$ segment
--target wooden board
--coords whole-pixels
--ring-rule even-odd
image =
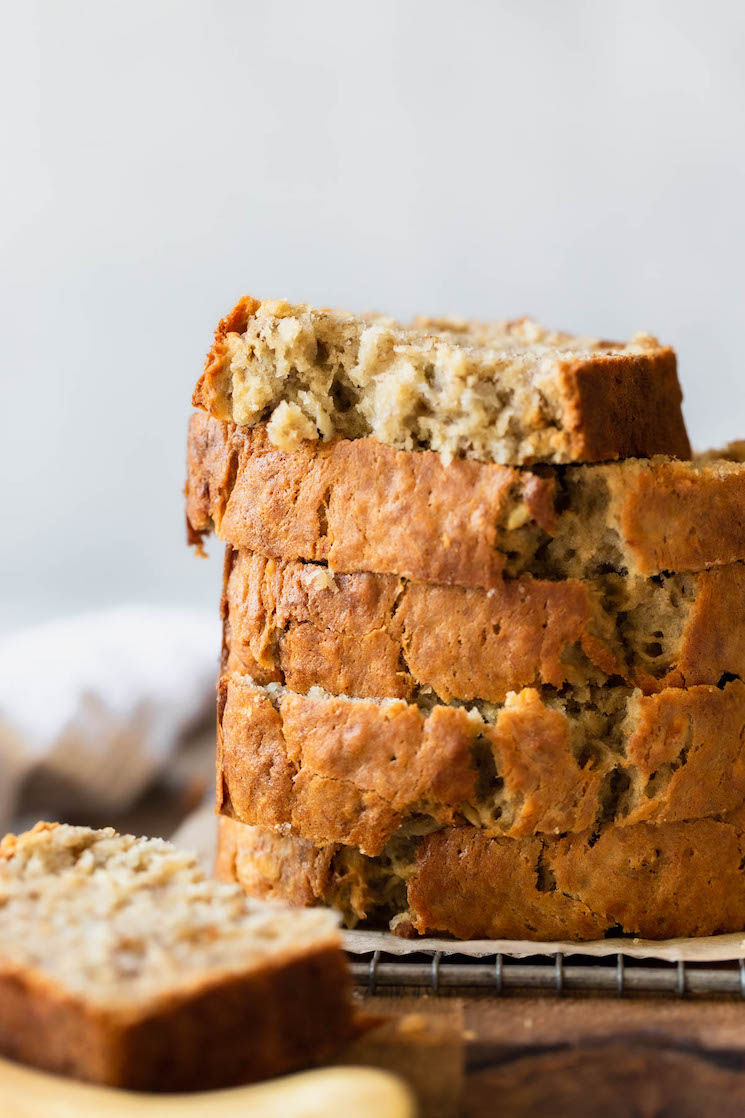
[[[707,1118],[726,1118],[745,1115],[745,1004],[732,1001],[676,1001],[655,999],[440,997],[387,994],[364,999],[365,1006],[387,1018],[382,1028],[359,1041],[348,1055],[357,1062],[393,1069],[409,1081],[418,1097],[423,1118],[549,1116],[557,1118],[601,1115],[605,1118]]]

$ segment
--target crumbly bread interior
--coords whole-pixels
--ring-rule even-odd
[[[334,874],[330,876],[331,890],[328,902],[340,914],[345,927],[354,928],[361,922],[373,927],[389,925],[393,931],[408,915],[407,882],[416,871],[417,849],[421,835],[429,832],[425,827],[416,828],[409,825],[392,839],[379,856],[364,855],[358,848],[339,846],[333,854]]]
[[[558,486],[554,502],[557,515],[550,534],[535,522],[518,491],[510,509],[497,526],[497,549],[506,555],[505,574],[515,576],[526,572],[542,578],[594,578],[611,572],[646,577],[667,572],[668,568],[650,569],[650,559],[645,557],[645,568],[641,570],[625,524],[628,494],[647,478],[668,486],[712,487],[738,481],[742,474],[742,464],[733,459],[716,458],[688,463],[659,456],[648,460],[634,459],[603,465],[577,465],[550,471]],[[670,530],[681,531],[681,523],[670,524]],[[745,554],[731,557],[743,560]]]
[[[249,318],[245,333],[228,332],[219,386],[220,398],[213,411],[219,418],[251,426],[267,419],[269,437],[276,446],[292,451],[305,439],[370,436],[400,449],[430,448],[448,459],[458,455],[497,462],[571,461],[563,434],[567,421],[559,373],[564,365],[603,356],[646,355],[662,350],[656,339],[643,333],[625,345],[548,330],[529,319],[497,324],[473,323],[450,319],[419,319],[407,327],[380,316],[358,317],[340,311],[320,310],[281,301],[263,301]]]
[[[0,845],[0,969],[26,969],[50,977],[56,984],[91,1003],[106,1008],[137,1007],[231,975],[251,972],[336,941],[335,920],[329,912],[288,913],[283,907],[249,900],[239,888],[207,879],[194,858],[163,841],[74,826],[41,824],[26,834],[6,837]]]
[[[625,580],[614,575],[602,580],[605,591],[604,606],[610,617],[614,616],[621,642],[627,653],[629,662],[634,669],[647,673],[658,680],[676,667],[682,634],[686,629],[689,617],[699,590],[695,576],[688,574],[659,576],[649,580]]]
[[[646,676],[653,680],[661,680],[678,667],[682,636],[685,632],[699,591],[696,575],[688,574],[656,576],[652,579],[630,578],[615,574],[606,574],[592,581],[598,608],[591,627],[594,635],[602,639],[628,669],[622,678],[629,680]],[[574,679],[580,677],[589,684],[601,685],[619,682],[614,675],[609,675],[601,663],[594,662],[579,643],[565,650],[564,659],[575,668]]]

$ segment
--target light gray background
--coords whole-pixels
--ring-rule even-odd
[[[188,401],[216,322],[242,292],[408,315],[419,310],[503,317],[530,312],[552,325],[624,338],[644,328],[677,345],[686,396],[686,416],[698,446],[745,435],[742,352],[745,143],[745,9],[741,3],[505,1],[241,2],[226,0],[3,0],[0,10],[0,93],[2,100],[0,407],[0,468],[4,501],[0,574],[0,627],[121,600],[167,600],[216,605],[219,560],[200,565],[184,549],[181,491]]]

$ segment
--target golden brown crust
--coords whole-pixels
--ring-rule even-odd
[[[718,470],[713,466],[706,474],[706,484],[701,484],[702,474],[684,463],[668,462],[662,471],[640,471],[632,487],[622,489],[620,479],[615,480],[615,497],[620,509],[618,523],[622,535],[635,558],[640,575],[651,576],[663,571],[701,570],[708,567],[726,565],[743,559],[743,541],[745,537],[745,473],[738,469]]]
[[[251,975],[228,976],[142,1014],[101,1010],[60,989],[43,975],[0,964],[0,1051],[10,1057],[45,1070],[92,1082],[134,1090],[179,1091],[211,1088],[258,1080],[327,1061],[353,1032],[349,978],[340,949],[329,947],[297,954]]]
[[[229,381],[226,368],[228,353],[226,338],[233,333],[242,334],[246,329],[248,321],[259,308],[260,302],[248,296],[243,296],[229,313],[221,319],[215,332],[213,344],[207,355],[203,373],[195,388],[192,399],[193,405],[204,409],[222,420],[231,420],[230,410],[225,406],[226,388]]]
[[[659,825],[640,824],[554,838],[497,839],[470,827],[448,827],[413,841],[409,863],[394,869],[389,858],[370,858],[353,849],[336,846],[317,847],[295,836],[282,836],[224,818],[219,820],[218,871],[223,880],[239,881],[249,894],[301,905],[321,903],[338,907],[350,925],[365,917],[378,924],[397,916],[394,926],[403,933],[448,934],[462,939],[489,938],[583,941],[623,932],[652,939],[710,935],[742,930],[745,925],[745,878],[740,867],[745,856],[745,808],[740,806],[729,814],[713,818]],[[391,878],[399,877],[400,891],[391,889]]]
[[[676,668],[663,678],[666,686],[690,686],[702,683],[715,683],[722,675],[733,675],[745,678],[745,564],[735,563],[698,573],[695,577],[695,599],[679,641]],[[639,676],[636,684],[646,690],[650,686]]]
[[[264,427],[243,430],[196,412],[191,421],[188,453],[187,514],[191,541],[198,541],[213,528],[231,546],[283,560],[303,559],[327,563],[334,571],[390,573],[422,581],[491,588],[507,573],[581,577],[609,568],[647,577],[666,572],[696,571],[745,559],[745,471],[736,464],[699,466],[669,460],[629,461],[605,466],[579,466],[540,474],[510,467],[456,460],[445,466],[436,453],[396,451],[371,439],[337,440],[322,444],[306,442],[290,453],[271,446]]]
[[[612,649],[608,620],[580,582],[500,581],[492,591],[419,583],[395,576],[360,573],[330,577],[324,568],[298,562],[285,563],[227,549],[223,601],[226,670],[245,672],[261,683],[278,681],[303,694],[316,684],[333,694],[379,698],[411,698],[419,687],[431,687],[440,698],[503,700],[509,691],[544,682],[559,688],[566,682],[586,682],[587,673],[575,668],[566,655],[573,650],[603,659],[609,674],[623,674],[619,641]],[[591,632],[591,621],[603,625],[599,639]]]
[[[230,450],[231,426],[217,421],[210,422],[205,420],[202,412],[194,412],[189,422],[187,446],[187,477],[185,486],[187,543],[196,547],[198,553],[203,555],[203,539],[213,528],[213,519],[217,521],[232,489],[235,479],[231,474],[233,464],[237,465],[237,460]]]
[[[331,865],[338,846],[316,847],[308,841],[294,836],[283,836],[269,830],[248,826],[226,816],[217,816],[218,840],[214,872],[216,877],[225,882],[239,882],[250,896],[268,900],[280,900],[296,907],[310,907],[319,899],[326,900],[327,880],[331,872],[338,874],[338,866]]]
[[[245,677],[230,674],[220,682],[217,771],[217,810],[242,822],[294,832],[320,845],[339,842],[378,855],[402,824],[424,815],[439,826],[467,819],[490,834],[513,836],[583,830],[608,820],[628,824],[644,821],[667,822],[716,814],[732,809],[745,798],[745,685],[736,680],[722,688],[704,686],[683,690],[668,689],[650,697],[629,694],[623,702],[615,688],[598,699],[601,704],[549,706],[534,689],[521,692],[496,711],[493,723],[476,719],[462,708],[436,706],[428,713],[397,699],[383,704],[324,695],[272,694]]]
[[[436,453],[404,453],[370,440],[340,440],[327,444],[306,443],[294,454],[273,448],[263,427],[243,431],[196,413],[190,423],[186,514],[193,534],[201,537],[213,524],[219,536],[235,546],[278,558],[302,558],[326,562],[335,570],[367,569],[450,583],[492,585],[505,567],[505,556],[496,549],[497,522],[513,507],[515,489],[520,491],[522,503],[548,532],[553,524],[553,511],[545,494],[555,483],[505,467],[457,460],[446,467]]]
[[[627,356],[597,355],[589,362],[567,362],[562,370],[563,393],[567,402],[564,423],[569,437],[571,461],[579,462],[601,462],[621,458],[646,457],[663,454],[683,459],[690,458],[691,449],[681,412],[682,396],[678,380],[676,358],[672,349],[666,348],[649,355],[637,354],[631,362]]]
[[[741,807],[722,819],[706,819],[655,826],[608,828],[599,835],[570,835],[555,841],[521,840],[512,847],[508,841],[490,840],[470,828],[452,829],[423,838],[418,853],[417,868],[408,888],[411,921],[417,932],[447,931],[459,938],[597,939],[615,929],[653,939],[708,935],[739,930],[745,925],[745,880],[740,867],[745,851],[745,810]]]
[[[509,691],[543,685],[559,688],[617,677],[650,693],[670,687],[716,684],[726,674],[745,677],[745,565],[738,564],[693,575],[670,589],[652,584],[619,598],[618,582],[532,579],[501,580],[491,590],[427,584],[393,576],[361,572],[331,576],[326,568],[300,561],[283,562],[227,547],[222,604],[224,627],[224,670],[248,674],[258,683],[280,682],[302,694],[319,685],[332,694],[376,698],[412,698],[420,688],[431,688],[442,701],[482,699],[501,703]],[[629,634],[629,618],[638,604],[649,618]],[[666,648],[655,664],[647,651],[662,638]],[[670,608],[670,595],[688,599]],[[659,631],[670,623],[672,635]]]

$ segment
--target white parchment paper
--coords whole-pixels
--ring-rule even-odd
[[[414,939],[403,939],[388,932],[355,929],[344,932],[345,946],[350,953],[359,954],[379,950],[397,956],[425,952],[467,955],[476,958],[493,955],[500,953],[515,958],[562,953],[566,956],[575,955],[606,957],[620,954],[639,959],[653,959],[671,962],[724,962],[745,958],[745,932],[694,939],[680,939],[657,941],[627,938],[608,939],[586,943],[578,943],[557,941],[539,942],[516,940],[485,940],[455,941],[449,938],[421,937]]]

